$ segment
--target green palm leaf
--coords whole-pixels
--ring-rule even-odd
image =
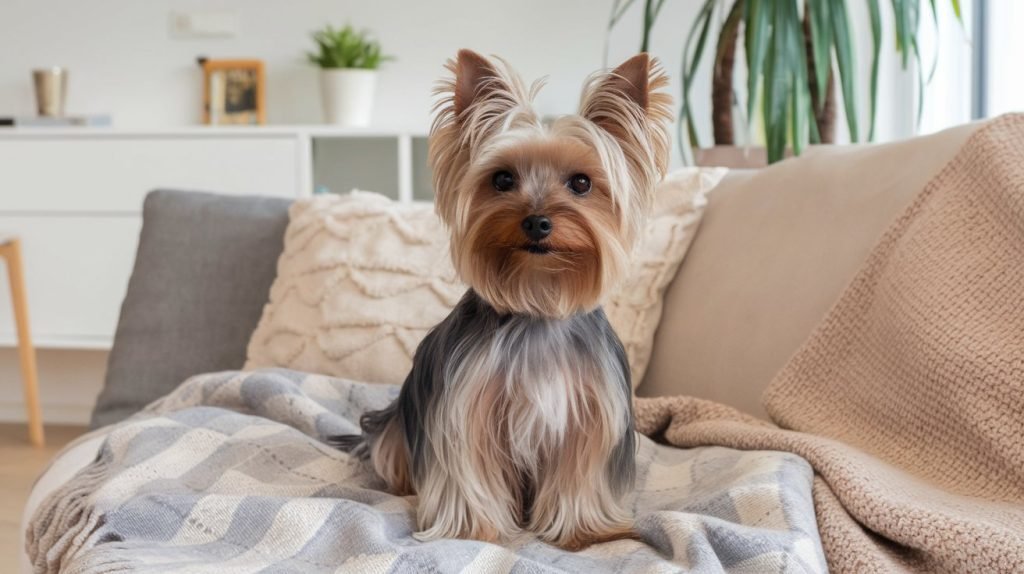
[[[788,120],[789,102],[792,89],[792,76],[789,72],[786,35],[786,0],[766,2],[766,7],[771,13],[772,33],[768,45],[764,70],[764,115],[768,162],[780,161],[784,156],[788,132],[790,128]]]
[[[762,113],[769,160],[773,162],[783,158],[788,145],[799,154],[808,141],[819,142],[816,114],[822,112],[811,104],[811,88],[824,96],[829,88],[830,77],[834,72],[838,79],[851,141],[860,141],[857,98],[856,44],[845,0],[704,0],[695,21],[691,24],[684,43],[681,69],[682,95],[677,136],[684,151],[699,144],[693,117],[692,87],[710,35],[713,21],[723,26],[723,19],[713,17],[718,4],[731,13],[741,1],[747,76],[746,120],[748,141],[759,103]],[[896,51],[905,70],[912,57],[917,65],[918,84],[917,121],[921,121],[924,87],[936,72],[937,52],[927,72],[922,64],[918,37],[922,0],[890,0],[893,12],[893,29]],[[868,140],[874,140],[878,106],[878,96],[883,23],[880,0],[866,0],[871,34],[871,56]],[[649,48],[651,32],[666,0],[644,0],[642,49]],[[610,32],[636,0],[613,0],[608,28]],[[938,0],[928,0],[933,25],[938,32]],[[954,15],[963,24],[961,0],[950,0]],[[808,67],[808,55],[814,66]],[[684,142],[684,124],[688,141]]]
[[[874,141],[877,110],[879,65],[881,45],[881,18],[879,0],[867,0],[870,20],[872,40],[872,61],[871,66],[869,100],[870,104],[869,113],[869,128],[868,141]]]
[[[827,88],[828,79],[832,64],[831,57],[831,50],[833,42],[833,30],[831,20],[830,0],[817,0],[805,5],[810,14],[809,19],[810,23],[815,80],[818,94],[824,94]],[[824,104],[825,98],[819,98],[819,104]],[[794,57],[802,57],[802,54],[794,54]]]
[[[844,0],[829,0],[832,2],[831,11],[835,44],[836,62],[843,96],[845,113],[852,142],[859,142],[859,134],[857,118],[855,80],[854,46],[851,37],[851,32]]]
[[[744,15],[745,51],[748,71],[747,78],[747,110],[746,114],[748,134],[747,141],[750,140],[750,129],[753,123],[754,116],[757,100],[758,87],[764,67],[770,34],[771,10],[773,4],[772,0],[745,0]]]
[[[690,111],[690,88],[695,71],[701,61],[708,37],[716,0],[706,0],[689,32],[683,49],[681,74],[682,86],[681,103],[678,122],[678,137],[680,148],[687,149],[682,139],[682,124],[686,125],[690,148],[699,147],[699,140]]]
[[[785,0],[783,4],[787,26],[785,37],[787,45],[787,53],[786,57],[792,72],[792,86],[791,90],[792,98],[792,143],[795,155],[799,155],[802,151],[806,142],[808,119],[813,117],[813,111],[810,97],[806,59],[804,51],[804,36],[796,0]],[[824,94],[824,82],[819,93]]]

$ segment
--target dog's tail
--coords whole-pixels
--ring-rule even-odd
[[[367,442],[363,434],[347,434],[345,435],[336,435],[327,437],[326,442],[331,446],[346,453],[354,453]]]
[[[397,416],[397,401],[384,409],[375,411],[368,411],[360,417],[361,434],[332,435],[325,439],[328,444],[342,451],[347,452],[364,459],[369,457],[370,443],[383,432],[385,427],[391,419]]]

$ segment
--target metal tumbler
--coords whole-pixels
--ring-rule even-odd
[[[33,70],[33,76],[38,114],[45,117],[59,117],[64,116],[68,78],[68,72],[65,68],[57,67]]]

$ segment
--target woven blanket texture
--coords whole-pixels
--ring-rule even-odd
[[[763,402],[776,427],[759,423],[725,407],[686,397],[637,399],[638,429],[681,447],[708,445],[787,451],[804,457],[815,469],[814,497],[818,523],[830,570],[838,572],[1024,572],[1024,114],[1003,116],[980,128],[892,225],[827,317],[768,387]]]
[[[192,574],[361,572],[400,573],[439,572],[824,572],[826,568],[814,520],[811,469],[799,456],[777,452],[750,452],[718,447],[679,449],[640,440],[636,491],[628,499],[638,518],[637,531],[642,541],[626,540],[600,544],[573,554],[524,536],[505,546],[462,540],[417,541],[413,536],[416,498],[389,495],[368,466],[325,444],[321,437],[354,432],[361,412],[386,405],[398,392],[392,385],[366,384],[284,370],[262,370],[249,373],[219,373],[195,377],[139,415],[104,431],[108,433],[97,459],[44,501],[31,522],[26,545],[37,573],[179,572]]]

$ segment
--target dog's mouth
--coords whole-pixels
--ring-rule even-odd
[[[551,248],[549,246],[539,243],[535,242],[531,242],[521,247],[521,250],[525,251],[531,254],[540,255],[547,254],[551,252]]]

